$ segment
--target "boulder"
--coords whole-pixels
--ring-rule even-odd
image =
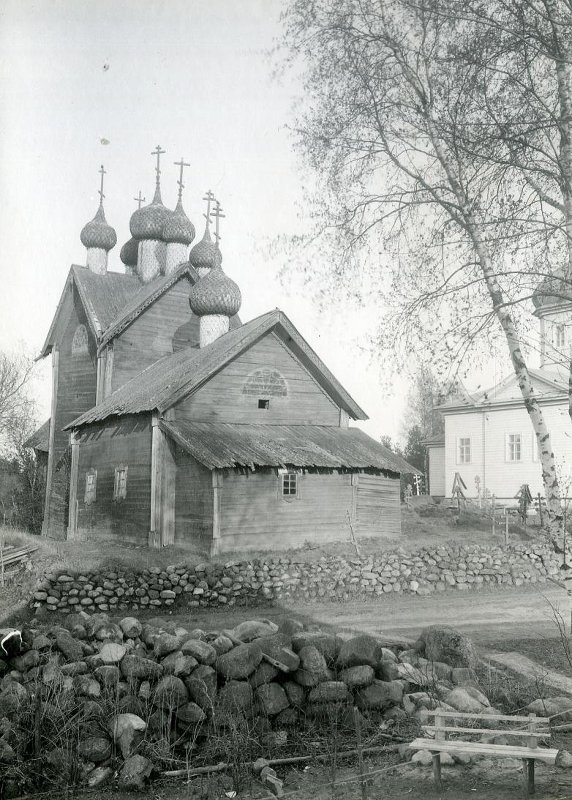
[[[398,681],[386,682],[384,681],[374,680],[372,684],[359,690],[355,696],[356,704],[360,710],[384,710],[392,706],[401,702],[403,691],[402,684]]]
[[[471,695],[468,690],[469,687],[455,687],[443,696],[443,701],[456,710],[465,713],[473,713],[480,714],[486,705]]]
[[[217,693],[217,676],[215,670],[205,665],[202,665],[194,671],[190,677],[185,679],[185,684],[189,693],[190,699],[200,706],[203,711],[210,713],[214,705]]]
[[[162,666],[149,659],[134,655],[127,655],[122,659],[120,668],[122,673],[127,680],[140,679],[146,679],[153,680],[158,678],[163,674],[163,670]]]
[[[114,741],[119,748],[124,759],[127,759],[140,741],[147,726],[144,720],[137,715],[130,713],[121,713],[114,716],[110,721],[109,728]]]
[[[268,620],[254,620],[242,622],[233,629],[232,633],[235,638],[247,643],[259,638],[274,635],[278,630],[278,626],[274,623]]]
[[[322,680],[327,680],[329,675],[325,657],[314,645],[306,645],[297,652],[300,659],[300,667],[294,674],[294,678],[296,682],[303,686],[310,687],[316,686]]]
[[[190,638],[183,642],[180,648],[183,654],[192,656],[200,664],[210,666],[214,665],[217,659],[217,650],[211,645],[198,639]]]
[[[253,690],[250,684],[246,681],[230,680],[220,690],[218,696],[218,704],[221,709],[229,713],[243,713],[251,711],[253,703]]]
[[[279,634],[278,635],[257,641],[263,653],[279,663],[281,671],[292,672],[296,671],[300,664],[299,656],[291,649],[289,637],[283,635]]]
[[[351,689],[353,689],[369,685],[373,682],[375,675],[374,669],[368,665],[362,665],[360,666],[353,666],[341,671],[338,676],[340,681],[342,681]]]
[[[182,650],[177,650],[166,656],[161,662],[165,674],[174,675],[183,678],[189,676],[194,669],[198,666],[198,662],[193,656],[183,654]]]
[[[193,726],[201,723],[207,718],[205,713],[195,702],[191,702],[179,707],[176,712],[176,720],[186,726]]]
[[[117,666],[109,665],[103,665],[96,668],[93,674],[100,684],[106,688],[111,688],[116,687],[120,680],[121,676],[120,670]]]
[[[114,623],[107,621],[97,626],[94,630],[94,636],[99,641],[108,641],[120,643],[123,641],[123,632],[120,626]]]
[[[102,787],[110,781],[113,775],[113,769],[108,766],[98,766],[87,775],[85,782],[88,788],[95,788]]]
[[[267,716],[275,716],[289,707],[289,700],[282,686],[276,683],[266,683],[258,687],[256,691],[256,696],[262,713]]]
[[[101,687],[98,681],[90,675],[78,675],[73,678],[73,688],[76,694],[90,698],[98,698],[101,694]]]
[[[133,755],[126,760],[119,774],[118,783],[118,788],[124,790],[130,791],[134,790],[139,791],[143,791],[153,769],[153,765],[150,760],[140,755]]]
[[[324,681],[309,691],[308,701],[312,703],[343,703],[348,702],[351,697],[348,687],[344,681]]]
[[[159,681],[153,693],[153,700],[154,704],[161,708],[172,710],[188,702],[188,693],[184,683],[181,679],[171,675],[167,675]]]
[[[228,680],[234,679],[238,680],[248,678],[255,670],[262,660],[262,652],[259,646],[253,642],[249,644],[239,645],[229,652],[218,657],[216,661],[216,669],[218,673]]]
[[[333,634],[326,633],[321,631],[303,631],[292,634],[292,647],[293,651],[299,654],[304,647],[311,646],[315,647],[324,657],[328,663],[333,663],[336,659],[340,648],[341,640]]]
[[[179,649],[180,645],[179,637],[165,632],[161,632],[154,638],[153,649],[155,658],[161,658]]]
[[[340,648],[337,658],[337,666],[342,669],[355,666],[368,665],[375,668],[382,659],[381,646],[378,640],[371,636],[363,634],[352,638],[343,642]]]
[[[464,667],[473,668],[477,666],[479,658],[473,643],[468,637],[451,627],[435,625],[424,629],[415,645],[416,650],[423,653],[428,660],[444,662],[452,667]]]
[[[111,756],[111,744],[107,738],[101,737],[89,737],[79,742],[78,749],[79,755],[84,759],[95,764],[108,760]]]
[[[305,701],[305,692],[301,685],[293,681],[287,681],[282,685],[291,705],[296,708],[301,708]]]
[[[565,769],[572,769],[572,755],[569,751],[561,749],[558,752],[556,757],[555,764],[558,768]],[[0,759],[1,761],[1,754]]]
[[[84,650],[81,642],[73,638],[69,632],[63,630],[56,635],[56,645],[58,649],[65,657],[67,661],[74,662],[83,660]]]
[[[558,722],[572,721],[572,698],[564,696],[556,696],[549,698],[535,700],[527,706],[527,711],[544,717],[550,717],[558,714]]]
[[[135,617],[126,617],[119,622],[119,625],[125,637],[129,639],[134,639],[140,637],[142,632],[142,625]]]
[[[102,660],[104,665],[116,665],[122,660],[126,653],[126,649],[124,645],[114,642],[108,642],[103,645],[99,653],[99,656]]]
[[[226,636],[222,635],[219,635],[210,641],[210,645],[214,648],[218,656],[230,651],[234,647],[234,643]]]
[[[263,660],[258,666],[253,674],[250,676],[249,681],[252,687],[255,689],[259,686],[273,681],[279,674],[279,670],[271,664]]]

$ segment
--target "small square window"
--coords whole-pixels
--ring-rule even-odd
[[[471,463],[471,439],[467,437],[463,437],[458,440],[458,463],[462,464],[465,463]]]
[[[86,473],[85,480],[85,484],[84,503],[88,505],[96,501],[97,470],[90,470]]]
[[[297,473],[293,472],[287,472],[282,475],[282,495],[286,497],[296,496],[298,492]]]
[[[506,460],[510,462],[517,462],[522,460],[522,449],[521,434],[509,434],[507,437],[507,445]]]
[[[126,498],[127,470],[127,466],[120,466],[115,469],[114,491],[113,496],[113,500],[121,500]]]
[[[259,399],[258,402],[258,408],[260,409],[264,409],[268,410],[269,409],[270,401],[269,399]]]

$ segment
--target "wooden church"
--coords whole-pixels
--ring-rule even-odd
[[[102,167],[99,211],[80,233],[87,252],[85,266],[72,266],[40,357],[53,356],[53,391],[51,420],[30,444],[48,450],[44,536],[199,548],[211,554],[248,549],[270,549],[347,539],[351,529],[359,536],[395,537],[400,531],[400,472],[414,472],[414,468],[349,423],[368,417],[331,373],[284,313],[276,309],[243,324],[238,315],[242,299],[238,286],[223,270],[219,240],[220,204],[207,192],[205,235],[190,249],[196,231],[182,208],[183,160],[180,164],[178,203],[173,212],[163,205],[160,190],[160,148],[156,148],[156,189],[152,203],[136,208],[130,220],[131,239],[120,250],[125,272],[108,271],[108,254],[117,242],[115,230],[105,221]],[[211,219],[215,225],[215,242],[210,234]]]

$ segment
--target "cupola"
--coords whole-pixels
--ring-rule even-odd
[[[163,240],[163,228],[173,213],[163,205],[161,197],[160,182],[160,156],[166,152],[158,146],[151,154],[156,156],[156,186],[153,200],[149,205],[138,208],[130,218],[130,229],[132,236],[138,243],[137,272],[143,281],[147,282],[165,271],[166,251],[166,246]]]
[[[207,211],[205,215],[206,220],[205,231],[202,238],[191,250],[189,256],[189,262],[197,271],[200,277],[204,277],[213,267],[222,265],[222,255],[219,248],[212,240],[210,232],[210,228],[211,204],[214,199],[214,194],[209,190],[203,199],[207,201]]]
[[[117,236],[114,228],[107,223],[103,206],[103,186],[105,171],[103,164],[100,169],[101,178],[100,183],[100,203],[95,217],[84,226],[80,234],[80,240],[87,250],[86,262],[89,269],[98,274],[105,274],[107,270],[108,258],[108,252],[117,244]]]
[[[184,167],[190,165],[181,158],[180,162],[174,162],[180,169],[178,184],[178,199],[176,207],[164,225],[162,233],[163,240],[166,244],[166,259],[165,274],[171,273],[188,260],[188,248],[195,237],[195,229],[185,212],[182,205],[183,175]]]
[[[216,246],[217,253],[214,260],[214,265],[190,290],[189,299],[190,307],[193,313],[200,318],[200,348],[204,347],[217,339],[229,330],[230,318],[239,312],[241,304],[241,293],[238,285],[223,272],[218,254],[219,250],[219,219],[224,216],[217,200],[215,210],[212,215],[216,217]]]

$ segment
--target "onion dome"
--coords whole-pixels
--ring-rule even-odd
[[[104,211],[103,206],[101,203],[94,218],[84,226],[81,232],[80,237],[82,243],[87,249],[94,248],[102,249],[108,251],[112,249],[117,242],[117,236],[114,228],[107,223]]]
[[[212,315],[220,315],[231,317],[238,313],[241,305],[241,293],[237,284],[224,273],[219,264],[213,268],[192,287],[189,294],[189,301],[192,312],[200,317]]]
[[[123,264],[128,267],[136,267],[138,259],[138,241],[131,237],[122,247],[120,253],[120,258]]]
[[[532,295],[532,299],[535,309],[545,305],[553,305],[559,302],[564,303],[572,301],[572,277],[568,275],[568,268],[559,268],[551,275],[544,278]]]
[[[216,246],[211,237],[208,222],[207,223],[203,237],[191,250],[189,256],[189,263],[196,269],[211,269],[215,267],[220,267],[222,263],[222,253]]]
[[[134,239],[139,240],[151,239],[156,240],[161,240],[164,226],[173,213],[163,205],[159,187],[157,186],[153,200],[150,204],[134,211],[130,220],[130,231]]]
[[[166,243],[178,243],[189,246],[194,239],[196,234],[194,226],[185,213],[180,198],[175,209],[163,227],[162,238]]]

